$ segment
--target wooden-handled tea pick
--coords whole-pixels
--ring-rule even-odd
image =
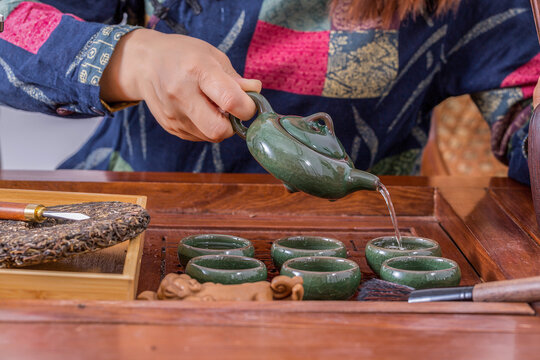
[[[446,288],[425,289],[412,291],[408,299],[409,303],[419,302],[468,300],[490,302],[531,302],[540,301],[540,276],[528,278],[481,283],[473,286]]]
[[[89,219],[89,216],[79,213],[56,212],[47,210],[43,205],[6,202],[0,202],[0,219],[36,222],[42,222],[45,218],[49,218],[69,220],[76,220],[76,221]]]
[[[540,226],[540,106],[533,110],[533,113],[529,124],[528,147],[528,161],[530,176],[532,196],[538,226]],[[540,0],[531,0],[531,3],[538,37],[540,42]]]

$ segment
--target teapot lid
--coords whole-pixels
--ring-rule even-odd
[[[335,135],[332,121],[329,115],[325,113],[317,113],[307,117],[289,116],[280,117],[279,121],[283,128],[293,137],[303,144],[321,154],[336,159],[344,159],[347,155],[342,145]]]

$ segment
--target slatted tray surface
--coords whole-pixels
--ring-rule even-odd
[[[250,240],[255,246],[255,257],[265,263],[268,269],[270,279],[278,274],[270,255],[270,248],[273,241],[282,237],[298,235],[308,235],[332,237],[341,241],[346,245],[349,258],[359,264],[363,281],[367,280],[376,276],[366,262],[364,251],[366,243],[371,239],[382,236],[391,235],[391,228],[376,228],[364,227],[356,230],[335,229],[331,230],[296,229],[293,231],[281,228],[269,230],[233,230],[225,228],[220,228],[189,230],[176,229],[167,231],[152,229],[147,232],[139,287],[139,291],[148,290],[156,290],[161,277],[168,273],[175,272],[181,273],[183,269],[178,260],[177,251],[178,242],[184,237],[191,235],[203,233],[219,233],[239,236]],[[409,228],[401,228],[403,235],[427,236],[439,242],[444,256],[457,261],[462,271],[462,285],[472,285],[481,281],[479,277],[451,240],[435,222],[424,222],[423,224]]]
[[[266,263],[270,279],[278,273],[271,260],[270,249],[273,241],[282,237],[298,235],[326,236],[340,240],[347,246],[349,258],[360,264],[363,282],[376,276],[367,264],[364,251],[367,242],[376,237],[392,235],[393,230],[383,198],[377,192],[359,192],[344,199],[332,202],[301,194],[290,194],[278,185],[263,186],[247,185],[223,185],[203,184],[194,189],[189,186],[180,186],[173,198],[176,203],[161,202],[154,215],[151,227],[147,232],[139,290],[156,290],[160,281],[167,273],[184,271],[177,258],[177,247],[180,239],[194,234],[213,233],[236,235],[251,240],[255,247],[255,257]],[[403,234],[427,237],[439,241],[444,256],[456,260],[462,271],[462,285],[471,285],[481,282],[481,278],[441,226],[434,214],[436,189],[429,187],[422,188],[394,187],[390,189],[399,219],[400,229]]]

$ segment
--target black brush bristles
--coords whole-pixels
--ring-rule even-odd
[[[410,287],[396,284],[386,281],[374,278],[363,283],[359,290],[357,298],[358,301],[407,301],[410,294],[414,289]]]

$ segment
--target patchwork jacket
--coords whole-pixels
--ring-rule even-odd
[[[438,17],[428,14],[409,19],[390,29],[381,30],[376,24],[357,24],[352,28],[344,20],[343,9],[339,9],[329,18],[326,0],[198,0],[138,0],[112,0],[78,1],[56,0],[30,1],[0,0],[0,13],[6,17],[4,32],[0,33],[0,102],[16,108],[67,117],[105,116],[97,130],[79,151],[61,164],[61,168],[139,171],[238,172],[264,172],[250,155],[244,142],[237,135],[218,144],[183,141],[165,132],[153,118],[144,102],[114,113],[99,97],[99,81],[118,40],[137,27],[118,23],[134,20],[142,22],[146,13],[147,26],[161,32],[187,34],[207,41],[226,53],[240,75],[262,80],[264,94],[278,113],[304,115],[321,111],[329,113],[334,120],[336,133],[358,168],[381,174],[413,174],[418,171],[421,154],[428,137],[432,108],[450,96],[470,93],[491,128],[493,152],[497,158],[509,165],[509,175],[522,182],[529,182],[526,147],[532,93],[540,72],[540,55],[529,0],[463,0],[457,12]]]

